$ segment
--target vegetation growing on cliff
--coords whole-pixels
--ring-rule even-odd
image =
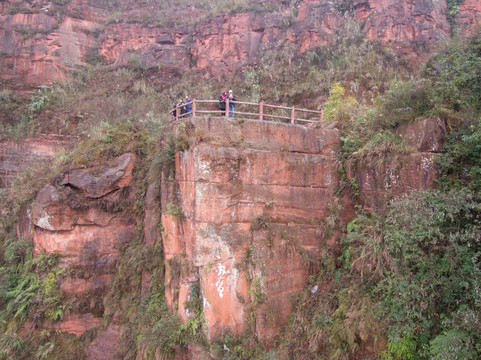
[[[347,226],[343,254],[335,261],[320,264],[321,271],[311,275],[307,289],[297,300],[298,306],[279,348],[270,352],[264,351],[252,333],[240,338],[227,336],[223,344],[213,344],[213,349],[225,358],[349,359],[364,355],[387,359],[454,359],[456,355],[466,359],[481,357],[480,269],[481,201],[480,197],[481,87],[480,33],[468,40],[455,40],[431,59],[420,75],[409,75],[409,66],[396,54],[364,39],[358,23],[348,21],[331,45],[298,54],[288,45],[267,52],[261,64],[247,68],[226,79],[198,79],[192,72],[166,74],[167,80],[159,79],[132,59],[129,67],[106,69],[99,65],[85,68],[67,82],[42,89],[26,98],[4,90],[0,95],[0,112],[10,115],[2,135],[17,138],[39,133],[45,129],[78,137],[77,149],[58,166],[75,167],[101,163],[126,151],[137,153],[143,161],[137,175],[137,192],[139,199],[134,208],[139,216],[139,231],[145,189],[142,185],[148,163],[158,161],[158,175],[171,163],[176,144],[165,133],[167,125],[163,121],[171,99],[185,96],[186,90],[211,99],[226,82],[234,84],[243,98],[310,107],[324,102],[327,122],[341,130],[343,142],[343,161],[371,161],[411,151],[397,132],[400,127],[418,118],[433,116],[441,117],[454,132],[444,154],[439,159],[441,173],[438,191],[411,194],[392,201],[385,213],[371,214],[362,212]],[[1,190],[0,261],[0,303],[6,309],[0,313],[3,338],[0,343],[0,358],[72,358],[83,351],[83,345],[67,336],[48,331],[36,339],[18,336],[27,320],[56,319],[67,309],[58,291],[55,257],[31,258],[31,246],[17,237],[14,224],[21,211],[49,179],[48,169],[22,174],[15,188]],[[119,356],[132,358],[140,354],[146,358],[172,354],[175,347],[195,342],[203,344],[200,295],[197,288],[192,295],[191,309],[198,315],[184,325],[168,311],[165,299],[162,251],[159,247],[145,250],[139,234],[139,242],[124,248],[105,302],[105,315],[109,321],[119,312],[126,329],[121,338]],[[153,273],[150,293],[143,297],[139,293],[142,271]],[[267,216],[253,220],[253,228],[269,228],[271,219]],[[261,299],[262,294],[253,280],[254,297]],[[231,10],[244,9],[239,2],[230,2]],[[219,11],[218,6],[205,3],[206,10]],[[184,138],[177,148],[184,149],[189,140]],[[179,209],[172,207],[168,211],[180,217]],[[70,114],[65,118],[55,117],[53,113]],[[375,344],[370,349],[362,348],[365,343]],[[158,152],[164,134],[163,152]],[[111,6],[125,6],[112,1]]]
[[[479,105],[480,66],[479,33],[467,41],[459,40],[449,45],[432,58],[421,75],[421,80],[412,80],[394,84],[367,113],[369,122],[364,122],[368,129],[394,133],[399,125],[416,117],[441,116],[453,131],[443,153],[437,158],[440,169],[438,190],[415,192],[392,200],[385,211],[374,213],[361,212],[347,227],[342,256],[338,258],[336,267],[324,266],[306,291],[287,331],[286,338],[294,332],[301,341],[288,341],[288,348],[293,358],[315,358],[320,355],[330,359],[355,358],[369,350],[358,347],[367,342],[378,358],[393,360],[404,359],[472,359],[481,357],[481,336],[479,304],[481,284],[479,280],[480,271],[481,199],[479,193],[480,110]],[[353,119],[344,126],[346,156],[350,158],[366,150],[366,145],[360,148],[352,138],[364,141],[377,137],[353,134],[353,129],[360,130]],[[346,291],[370,303],[367,308],[359,307],[356,301],[348,301],[342,296]],[[341,328],[343,342],[337,342],[339,328],[335,326],[336,319],[341,313],[346,326]],[[321,301],[315,289],[331,286],[326,300]],[[359,317],[364,320],[358,325],[352,322]]]

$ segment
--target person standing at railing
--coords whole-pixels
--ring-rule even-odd
[[[234,117],[234,113],[235,105],[236,98],[232,90],[229,90],[229,96],[228,94],[229,104],[229,117]]]
[[[185,103],[184,103],[183,99],[181,99],[180,98],[179,103],[178,107],[180,108],[180,117],[185,117],[186,111]]]
[[[226,105],[226,101],[227,95],[226,91],[223,91],[219,97],[219,110],[221,110],[222,111],[221,116],[225,116]]]
[[[178,112],[177,108],[177,104],[175,100],[173,100],[172,103],[173,108],[172,113],[174,118],[177,119],[178,115],[177,110]]]
[[[185,102],[186,105],[185,106],[187,117],[189,117],[191,116],[192,108],[192,101],[188,95],[186,95]]]

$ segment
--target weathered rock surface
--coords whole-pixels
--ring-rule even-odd
[[[116,353],[120,330],[118,326],[111,325],[107,329],[107,330],[100,334],[90,345],[87,350],[87,360],[109,360],[114,359]]]
[[[464,0],[459,6],[459,14],[456,18],[457,32],[461,34],[468,34],[472,33],[477,30],[481,21],[481,3],[477,0]]]
[[[135,239],[135,216],[127,210],[132,201],[127,190],[132,180],[132,172],[136,159],[134,154],[125,154],[116,159],[113,166],[93,169],[72,170],[64,176],[64,181],[57,185],[47,185],[39,193],[32,207],[31,216],[34,225],[33,234],[34,251],[36,255],[44,253],[50,254],[55,253],[59,255],[60,265],[70,270],[71,275],[61,280],[60,286],[64,299],[76,299],[80,307],[79,312],[70,314],[57,323],[48,326],[72,334],[80,335],[85,331],[100,326],[103,309],[102,300],[113,277],[113,273],[121,246]],[[101,351],[102,347],[115,346],[115,341],[105,345],[100,345],[94,342],[91,346],[90,358],[101,359],[112,357],[92,357],[96,352]],[[97,339],[101,344],[103,337],[109,338],[118,336],[118,330],[110,329]]]
[[[35,138],[27,138],[21,141],[0,141],[0,189],[11,183],[11,181],[16,174],[25,170],[30,166],[42,164],[51,159],[56,155],[69,148],[70,142],[67,138],[60,136],[51,135]]]
[[[450,26],[446,17],[446,1],[412,0],[393,1],[371,0],[354,0],[354,7],[356,15],[361,21],[366,32],[367,37],[373,41],[378,40],[385,44],[392,44],[399,47],[411,48],[416,45],[428,45],[440,40],[448,38],[450,33]]]
[[[355,179],[359,185],[359,198],[360,202],[366,210],[383,209],[387,200],[399,195],[415,190],[421,190],[431,188],[435,186],[437,166],[434,159],[443,149],[447,133],[444,123],[439,118],[430,118],[409,124],[401,131],[407,144],[413,148],[413,152],[409,155],[388,157],[377,165],[362,163],[356,163],[347,169],[348,180]]]
[[[84,170],[74,170],[65,174],[62,184],[65,185],[71,186],[79,190],[88,198],[99,198],[130,184],[133,175],[132,172],[135,164],[136,158],[134,154],[128,153],[116,158],[114,166],[101,169],[100,171],[94,169]]]
[[[94,22],[66,17],[60,24],[55,16],[51,16],[43,13],[29,14],[1,15],[0,21],[3,25],[0,29],[0,50],[2,54],[0,61],[2,71],[1,79],[14,84],[42,84],[65,78],[70,70],[79,65],[85,65],[87,57],[95,43],[94,32],[97,26]]]
[[[187,44],[189,32],[187,28],[181,26],[177,26],[172,29],[169,28],[147,27],[140,24],[114,24],[106,27],[100,39],[100,43],[99,54],[103,56],[109,63],[113,63],[117,65],[127,64],[135,57],[141,59],[146,67],[155,67],[160,64],[184,70],[190,69],[190,55]]]
[[[162,185],[162,223],[165,229],[163,236],[166,272],[166,296],[172,310],[177,311],[184,320],[195,315],[186,306],[195,287],[199,286],[210,341],[219,338],[228,332],[240,334],[251,326],[259,338],[268,346],[276,339],[287,322],[292,309],[291,297],[305,288],[308,275],[323,257],[333,256],[340,249],[339,234],[327,232],[325,225],[332,215],[348,222],[354,214],[354,204],[336,196],[335,190],[339,185],[338,163],[336,155],[340,145],[339,133],[335,130],[321,129],[281,123],[247,121],[240,125],[223,118],[195,118],[187,127],[189,135],[210,134],[176,155],[175,183],[164,178]],[[433,157],[442,150],[446,136],[445,124],[435,117],[406,125],[401,132],[413,150],[412,154],[383,159],[378,166],[355,164],[347,169],[348,180],[355,179],[359,186],[359,200],[365,209],[378,210],[383,208],[390,197],[418,189],[425,189],[434,186],[436,168]]]
[[[415,57],[415,50],[451,37],[451,27],[446,17],[447,0],[434,1],[424,0],[383,1],[377,0],[355,0],[350,8],[338,3],[315,0],[304,0],[299,3],[296,19],[289,19],[288,13],[237,13],[209,19],[190,28],[186,26],[160,27],[138,23],[114,23],[103,26],[114,11],[107,4],[84,0],[71,1],[67,6],[69,16],[58,18],[48,2],[24,2],[29,13],[22,12],[11,15],[7,13],[14,4],[9,2],[1,7],[0,50],[2,54],[0,61],[1,74],[0,79],[16,83],[40,84],[60,79],[76,66],[85,64],[90,53],[98,48],[99,54],[111,64],[123,64],[141,61],[146,67],[156,67],[160,65],[177,70],[200,69],[214,75],[218,75],[258,61],[263,52],[286,42],[293,43],[299,52],[329,43],[342,25],[344,13],[348,11],[359,19],[368,39],[391,46],[404,54]],[[465,34],[475,31],[481,19],[480,4],[475,0],[467,0],[459,5],[460,13],[456,20],[460,31]],[[136,9],[121,7],[125,14],[129,14]]]
[[[86,331],[99,327],[101,323],[101,319],[95,317],[91,314],[83,314],[79,315],[77,314],[70,316],[65,316],[61,322],[54,323],[50,325],[52,329],[80,336]]]
[[[280,123],[247,121],[241,126],[224,119],[193,119],[194,131],[208,130],[212,140],[191,147],[188,151],[178,153],[176,159],[176,190],[172,188],[170,194],[166,191],[170,184],[163,184],[163,209],[162,222],[165,228],[164,245],[167,279],[166,291],[170,306],[179,312],[184,319],[193,316],[185,306],[194,283],[200,283],[210,340],[220,337],[229,331],[240,335],[246,328],[250,305],[255,304],[256,332],[263,341],[268,342],[277,337],[288,320],[292,305],[288,297],[304,288],[307,279],[309,262],[326,254],[329,248],[337,244],[325,243],[317,221],[327,217],[338,181],[337,164],[333,155],[339,143],[339,136],[336,130],[315,129]],[[172,210],[177,205],[185,218],[181,221]],[[221,144],[223,134],[230,134],[229,138]],[[171,196],[176,193],[178,197],[177,201]],[[287,143],[293,150],[286,150]]]

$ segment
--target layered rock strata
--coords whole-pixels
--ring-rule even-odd
[[[189,307],[189,300],[200,296],[209,340],[214,341],[228,333],[241,334],[250,328],[266,346],[273,345],[288,321],[293,307],[293,297],[306,287],[309,275],[316,271],[321,260],[331,261],[338,256],[341,234],[332,227],[333,223],[351,220],[354,214],[354,204],[339,197],[340,177],[338,155],[340,140],[338,130],[264,121],[245,121],[240,123],[224,118],[192,118],[179,128],[177,137],[190,139],[190,148],[176,152],[174,171],[164,175],[162,181],[151,174],[147,176],[144,224],[146,247],[162,242],[165,256],[165,291],[170,310],[178,312],[183,320],[198,316]],[[111,281],[120,247],[135,239],[136,217],[129,211],[117,211],[133,203],[129,190],[136,155],[126,153],[108,166],[67,171],[39,192],[31,212],[35,254],[56,253],[60,255],[60,265],[70,269],[72,275],[62,280],[61,286],[65,299],[89,299],[79,311],[69,314],[50,327],[81,336],[87,330],[99,327],[104,314],[103,303]],[[405,125],[400,131],[411,148],[411,153],[380,159],[375,166],[360,163],[347,168],[347,177],[359,186],[358,202],[366,209],[381,210],[389,198],[417,189],[426,189],[435,185],[435,155],[442,151],[446,135],[444,123],[435,117]],[[114,347],[121,328],[114,322],[92,342],[88,352],[93,360],[105,349]],[[148,294],[151,273],[142,273],[141,295]]]
[[[77,0],[68,3],[63,9],[69,16],[59,16],[60,8],[49,7],[49,2],[25,2],[24,7],[17,8],[13,2],[2,3],[0,19],[0,66],[2,70],[0,78],[11,83],[36,85],[61,79],[77,66],[85,65],[91,55],[100,54],[108,63],[117,65],[140,62],[147,67],[164,67],[184,71],[189,69],[200,70],[217,75],[257,62],[265,51],[291,42],[299,53],[331,42],[334,35],[342,28],[346,14],[357,18],[368,39],[381,42],[404,54],[415,58],[418,50],[450,37],[452,28],[447,19],[447,1],[406,0],[398,1],[358,0],[351,2],[328,2],[316,0],[300,1],[296,11],[287,7],[275,13],[236,13],[207,19],[193,26],[178,25],[166,27],[142,24],[139,20],[134,23],[117,23],[111,20],[112,14],[117,14],[119,19],[136,11],[132,8],[126,9],[124,13],[115,13],[107,3]],[[481,18],[481,8],[476,0],[466,0],[459,5],[456,25],[461,33],[468,34],[476,30]]]
[[[33,226],[34,254],[59,254],[60,265],[68,270],[68,276],[61,279],[60,287],[65,301],[70,300],[77,304],[77,311],[66,316],[59,322],[49,325],[52,328],[80,336],[87,330],[100,326],[104,310],[103,298],[106,294],[114,273],[116,262],[121,247],[135,239],[135,228],[136,220],[133,214],[128,210],[132,201],[129,191],[136,159],[135,154],[125,154],[115,160],[112,166],[88,169],[71,170],[56,178],[55,184],[46,185],[38,194],[32,208],[31,215]],[[118,327],[112,325],[103,336],[111,338],[118,333]],[[97,343],[93,342],[94,349]]]
[[[0,189],[10,184],[16,174],[26,170],[28,167],[37,166],[50,160],[63,151],[67,150],[71,143],[66,137],[52,135],[35,138],[29,138],[19,141],[14,141],[8,140],[0,141]]]
[[[335,130],[327,130],[280,123],[247,121],[240,125],[222,118],[194,119],[188,127],[193,136],[201,136],[204,140],[177,154],[175,182],[164,181],[162,188],[162,223],[165,229],[163,238],[166,269],[166,293],[170,306],[185,319],[193,315],[186,306],[195,283],[200,286],[209,339],[213,340],[229,332],[240,334],[244,332],[250,320],[255,320],[255,331],[262,341],[268,342],[277,337],[288,320],[292,307],[290,296],[302,290],[307,281],[310,266],[326,255],[337,244],[323,232],[320,225],[334,206],[335,189],[339,181],[335,153],[339,144],[339,133]]]
[[[358,198],[353,203],[336,195],[340,182],[337,154],[340,143],[338,131],[271,122],[247,121],[241,124],[221,118],[194,119],[184,126],[190,139],[198,139],[186,150],[176,154],[175,181],[164,179],[162,186],[162,217],[166,275],[166,293],[171,309],[178,312],[184,320],[196,315],[190,311],[187,304],[199,287],[209,339],[214,340],[228,333],[242,334],[249,326],[267,346],[276,339],[287,322],[292,309],[292,297],[307,285],[309,273],[316,270],[320,260],[335,257],[340,247],[339,234],[328,225],[340,221],[345,223],[354,217],[354,204],[361,204],[365,210],[382,210],[389,199],[416,189],[427,189],[435,185],[436,167],[434,158],[442,149],[447,134],[442,120],[432,118],[406,125],[401,132],[412,152],[378,160],[376,166],[363,162],[353,163],[347,169],[347,178],[358,185]]]

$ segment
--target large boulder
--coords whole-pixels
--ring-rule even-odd
[[[77,309],[59,322],[46,325],[51,328],[74,334],[79,336],[86,331],[100,326],[103,313],[103,299],[113,277],[116,263],[122,246],[136,239],[135,223],[136,219],[131,208],[133,201],[128,189],[131,184],[135,158],[134,154],[124,154],[115,160],[113,166],[98,167],[94,169],[85,169],[73,170],[57,178],[56,185],[48,184],[38,194],[32,208],[31,217],[34,227],[33,232],[34,254],[58,254],[61,266],[67,269],[68,276],[60,277],[60,288],[63,294],[63,298],[77,304]],[[109,330],[103,336],[109,339],[116,333]],[[93,344],[92,353],[98,352],[99,345]]]

